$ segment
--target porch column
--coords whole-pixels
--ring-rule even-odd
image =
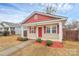
[[[21,37],[25,37],[23,35],[23,26],[21,26]]]
[[[59,41],[62,42],[63,36],[63,31],[62,22],[59,22]]]
[[[38,37],[38,27],[36,25],[36,40]]]

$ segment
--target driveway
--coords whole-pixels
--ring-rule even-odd
[[[5,51],[1,51],[0,54],[2,56],[7,56],[12,54],[21,49],[30,45],[35,41],[33,40],[27,40],[29,41],[25,41],[17,45],[4,50]]]

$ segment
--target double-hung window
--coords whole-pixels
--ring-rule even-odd
[[[34,27],[31,27],[31,33],[34,33]]]
[[[46,27],[46,33],[50,33],[50,27]]]
[[[53,26],[52,29],[52,33],[56,33],[56,26]]]
[[[29,32],[32,33],[36,33],[36,27],[29,27]]]

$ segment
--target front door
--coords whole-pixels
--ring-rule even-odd
[[[42,36],[42,27],[38,27],[38,37],[41,38]]]

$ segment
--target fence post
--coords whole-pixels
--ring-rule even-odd
[[[78,31],[78,42],[79,40],[79,29]]]

